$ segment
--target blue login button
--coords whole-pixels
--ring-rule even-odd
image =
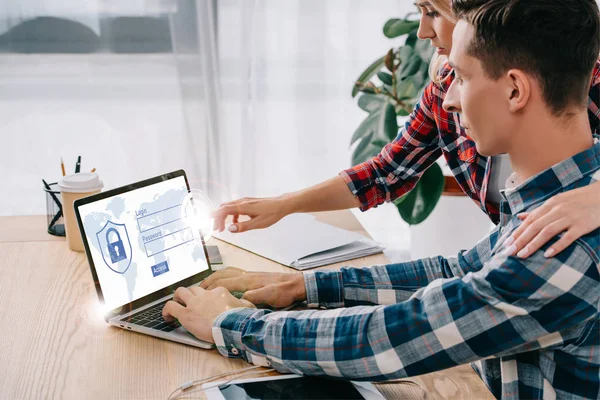
[[[167,260],[151,267],[154,278],[169,271]]]

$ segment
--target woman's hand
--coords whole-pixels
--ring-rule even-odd
[[[225,222],[228,216],[233,216],[233,224],[227,228],[232,232],[242,232],[254,229],[266,228],[274,224],[289,214],[298,213],[307,213],[340,210],[362,206],[360,200],[351,191],[342,176],[338,175],[330,179],[305,189],[296,192],[284,194],[280,196],[268,198],[245,198],[221,204],[219,208],[212,213],[214,220],[214,229],[222,232],[225,228]],[[239,222],[239,216],[249,216],[250,220]]]
[[[517,215],[523,222],[512,234],[516,248],[515,252],[519,258],[526,258],[533,254],[551,239],[563,233],[562,237],[545,252],[545,257],[550,258],[561,252],[579,238],[600,227],[600,181],[588,186],[559,194],[546,201],[542,206],[531,212]]]
[[[290,213],[286,210],[286,200],[282,197],[275,197],[273,198],[245,198],[234,201],[221,204],[219,208],[212,213],[214,220],[214,229],[222,232],[225,228],[225,221],[229,215],[233,215],[233,224],[228,227],[228,230],[232,232],[242,232],[250,230],[266,228],[274,224]],[[239,222],[240,215],[249,216],[251,220]]]

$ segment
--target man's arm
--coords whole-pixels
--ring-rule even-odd
[[[251,272],[232,267],[213,273],[202,282],[200,287],[209,290],[219,287],[223,287],[230,291],[241,291],[245,293],[243,298],[255,304],[266,304],[279,308],[286,307],[297,301],[307,300],[311,307],[336,308],[346,306],[385,304],[397,303],[405,300],[417,290],[426,286],[437,279],[463,277],[468,273],[478,271],[483,267],[482,260],[489,259],[491,250],[498,240],[499,228],[497,227],[490,235],[482,240],[471,250],[462,252],[456,257],[450,258],[436,257],[410,262],[376,266],[365,268],[344,268],[340,271],[332,271],[300,274]]]
[[[526,346],[528,351],[560,344],[581,334],[578,328],[595,315],[600,289],[597,264],[581,246],[574,245],[553,259],[546,259],[540,251],[525,261],[505,254],[495,256],[479,271],[460,278],[438,279],[402,303],[387,306],[357,307],[332,310],[273,313],[263,310],[235,309],[221,314],[213,326],[213,337],[221,354],[230,357],[241,357],[258,365],[271,365],[282,372],[294,372],[309,375],[325,375],[363,380],[384,380],[427,373],[484,358],[519,351]]]
[[[406,300],[418,290],[430,284],[437,279],[446,279],[455,277],[462,278],[468,273],[479,271],[484,267],[481,260],[490,258],[490,251],[498,241],[500,227],[496,227],[490,235],[478,242],[474,248],[468,251],[462,251],[457,257],[447,258],[439,256],[409,262],[360,268],[343,268],[339,271],[323,271],[304,273],[304,279],[306,294],[306,299],[310,307],[322,307],[327,308],[350,307],[360,305],[382,305],[395,304]]]

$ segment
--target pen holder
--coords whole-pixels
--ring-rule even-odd
[[[48,233],[57,236],[65,236],[65,230],[61,200],[61,193],[58,187],[58,183],[55,182],[48,185],[50,189],[44,187],[46,203]]]

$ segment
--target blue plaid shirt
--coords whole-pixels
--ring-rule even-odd
[[[504,242],[521,222],[515,215],[538,207],[555,194],[588,185],[600,179],[600,146],[597,135],[593,147],[537,175],[513,190],[505,190],[500,207],[501,221],[494,231],[470,250],[462,252],[455,258],[437,257],[404,263],[362,268],[344,268],[340,271],[305,273],[308,306],[332,309],[284,312],[250,309],[232,309],[220,315],[213,326],[213,335],[219,351],[224,356],[241,358],[258,365],[269,365],[282,372],[339,377],[356,380],[382,381],[437,371],[470,362],[496,397],[505,399],[600,398],[600,340],[599,301],[600,228],[582,237],[554,258],[546,259],[543,254],[556,238],[526,260],[507,255]]]

